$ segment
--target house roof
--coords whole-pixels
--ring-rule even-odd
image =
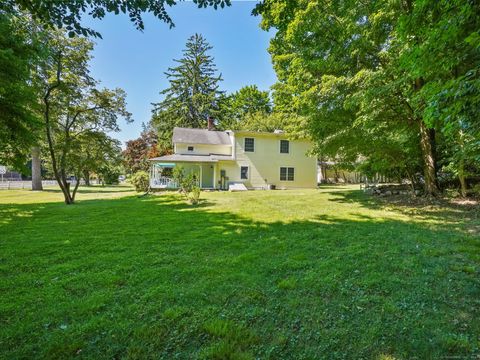
[[[213,154],[207,155],[191,155],[173,154],[171,155],[167,155],[159,157],[149,159],[150,161],[159,162],[196,162],[194,163],[203,162],[217,162],[220,160],[235,160],[231,156],[225,155],[217,155]]]
[[[224,145],[231,145],[230,137],[227,132],[221,131],[216,131],[204,129],[200,129],[186,128],[175,127],[173,131],[173,137],[172,139],[174,143],[197,144]]]

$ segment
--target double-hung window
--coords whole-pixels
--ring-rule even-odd
[[[287,140],[280,140],[280,153],[287,154],[289,153],[289,141]]]
[[[245,138],[244,141],[244,151],[247,152],[254,152],[255,150],[255,142],[254,138]]]
[[[283,181],[294,181],[294,168],[292,167],[280,167],[280,180]]]
[[[247,166],[241,166],[240,171],[240,178],[243,179],[248,179],[248,173],[249,167]]]

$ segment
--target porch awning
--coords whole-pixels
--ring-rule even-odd
[[[217,155],[213,154],[207,155],[191,155],[175,154],[167,155],[159,157],[148,159],[151,161],[156,163],[158,162],[165,163],[188,162],[199,163],[197,162],[208,163],[215,163],[221,160],[231,160],[229,161],[235,160],[231,156],[225,155]]]

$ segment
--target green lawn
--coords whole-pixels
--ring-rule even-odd
[[[325,187],[319,190],[289,191],[262,191],[239,193],[202,193],[202,203],[196,207],[188,206],[178,194],[137,197],[127,187],[107,188],[81,189],[76,206],[64,206],[59,192],[0,191],[0,357],[6,359],[26,358],[157,359],[279,359],[352,358],[376,359],[475,358],[480,355],[480,222],[478,209],[459,206],[419,206],[415,208],[399,203],[389,205],[363,195],[356,187]]]

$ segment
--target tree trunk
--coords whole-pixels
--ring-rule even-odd
[[[85,186],[89,186],[91,185],[90,182],[90,175],[89,171],[84,171],[83,173],[83,177],[85,182]]]
[[[50,125],[50,97],[52,92],[61,85],[60,79],[61,71],[61,63],[60,58],[57,62],[57,72],[56,76],[57,78],[56,83],[50,86],[47,90],[43,98],[43,101],[45,105],[44,114],[44,118],[46,134],[48,145],[50,155],[52,163],[52,167],[55,178],[62,191],[64,198],[66,204],[72,204],[73,201],[70,195],[69,189],[69,185],[66,181],[65,177],[60,175],[60,172],[57,166],[57,160],[55,155],[54,146]]]
[[[409,168],[406,168],[406,172],[407,176],[410,181],[410,185],[412,190],[412,194],[415,195],[415,184],[414,177],[413,177],[408,169]]]
[[[75,198],[80,182],[80,177],[78,176],[76,176],[76,183],[73,191],[71,196],[72,204],[75,200]]]
[[[465,178],[464,164],[464,160],[462,158],[459,163],[458,174],[460,185],[460,192],[462,197],[467,197],[467,186]]]
[[[430,195],[437,196],[439,193],[439,189],[437,184],[437,180],[436,167],[434,153],[434,146],[432,142],[431,133],[427,128],[425,124],[422,119],[419,120],[420,134],[420,139],[422,154],[423,161],[425,182],[424,186],[425,194]]]
[[[40,147],[36,146],[32,148],[31,156],[32,154],[32,190],[39,191],[43,190],[41,172],[41,168]]]
[[[420,142],[423,162],[425,183],[424,188],[425,194],[428,195],[437,196],[439,193],[437,178],[437,172],[435,160],[435,146],[434,137],[435,133],[433,129],[428,129],[422,118],[418,119],[420,134]],[[416,78],[413,86],[415,91],[419,91],[424,85],[424,78]]]

